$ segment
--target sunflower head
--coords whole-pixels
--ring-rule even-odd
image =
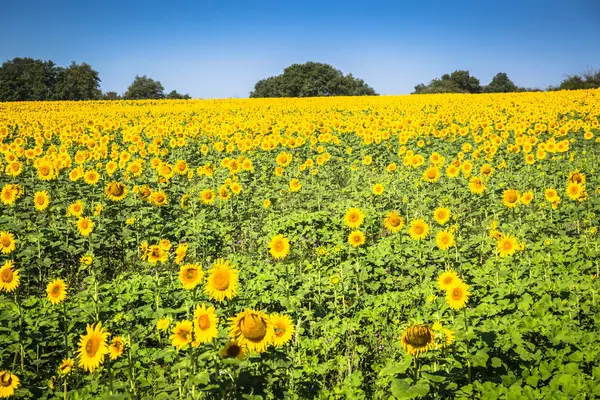
[[[237,341],[234,340],[229,342],[221,349],[220,353],[221,357],[226,358],[235,358],[239,360],[243,360],[247,357],[247,352],[244,346],[240,345]]]
[[[184,290],[191,290],[201,283],[204,277],[204,273],[199,265],[195,264],[185,264],[180,267],[179,275],[179,279],[183,286]]]
[[[172,344],[179,350],[184,347],[188,344],[192,343],[193,336],[192,335],[193,325],[192,321],[185,320],[183,321],[177,322],[174,328],[170,337]]]
[[[470,295],[469,290],[469,286],[463,282],[459,280],[448,287],[446,291],[446,299],[448,306],[455,310],[459,310],[465,307],[466,304]]]
[[[366,238],[363,232],[358,230],[355,230],[350,233],[348,237],[348,242],[351,246],[356,248],[361,246],[366,242]]]
[[[61,303],[65,300],[67,293],[67,286],[65,282],[61,279],[56,279],[48,284],[46,290],[48,299],[51,303],[56,305]]]
[[[119,357],[123,354],[125,347],[126,343],[124,339],[121,337],[117,336],[113,338],[109,347],[109,351],[110,359],[113,360],[117,359]]]
[[[344,222],[349,228],[356,229],[360,227],[363,223],[365,218],[364,213],[358,208],[349,208],[346,213],[344,217]]]
[[[404,331],[401,337],[401,343],[406,352],[411,355],[419,357],[418,356],[434,347],[434,335],[433,331],[430,327],[423,325],[412,325]]]
[[[279,234],[274,236],[269,243],[269,251],[272,257],[276,259],[282,259],[286,257],[289,253],[290,249],[289,239],[287,239],[283,234]]]
[[[224,259],[216,259],[213,266],[208,272],[205,288],[205,293],[208,294],[209,298],[218,301],[224,301],[225,298],[230,299],[237,295],[238,285],[238,271],[231,266],[229,261]]]
[[[12,260],[7,260],[0,268],[0,291],[12,292],[19,286],[20,282],[20,274],[19,270],[14,270],[14,264]]]
[[[414,240],[422,240],[426,238],[429,234],[430,228],[428,224],[422,219],[412,220],[409,227],[409,233],[410,237]]]
[[[259,353],[266,351],[267,346],[271,343],[274,332],[273,326],[268,316],[260,311],[247,309],[236,316],[230,319],[229,335],[233,338],[241,345],[247,346],[249,350]]]
[[[86,330],[86,334],[81,336],[79,343],[78,357],[80,367],[91,373],[103,363],[105,355],[109,353],[107,341],[109,334],[102,326],[100,322],[95,325],[87,325]]]
[[[15,391],[20,385],[20,381],[18,377],[10,372],[5,370],[0,370],[0,398],[5,398],[13,396]]]
[[[58,373],[62,376],[68,375],[72,370],[74,365],[74,360],[71,358],[67,358],[63,359],[58,368]]]
[[[293,335],[295,331],[293,323],[291,319],[288,315],[284,315],[276,313],[269,315],[274,330],[273,333],[273,337],[272,341],[274,346],[279,347],[283,346],[291,340]]]

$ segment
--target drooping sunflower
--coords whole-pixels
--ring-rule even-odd
[[[277,347],[281,347],[290,341],[295,331],[294,325],[291,319],[288,315],[284,315],[276,313],[272,313],[269,317],[273,326],[274,331],[272,341],[273,345]]]
[[[237,295],[238,285],[238,271],[232,268],[228,260],[220,259],[216,259],[213,266],[210,270],[209,269],[204,292],[208,295],[209,298],[221,302],[226,298],[231,299]]]
[[[416,357],[425,352],[433,348],[434,344],[434,333],[430,327],[423,325],[412,325],[404,331],[401,337],[401,343],[404,349],[407,353]]]
[[[61,303],[66,299],[68,285],[61,279],[56,279],[48,284],[46,290],[48,300],[53,304],[57,305]]]
[[[272,257],[276,259],[283,259],[288,255],[290,251],[290,247],[289,240],[283,234],[279,234],[274,236],[269,243],[269,251]]]
[[[348,237],[348,242],[351,246],[356,248],[361,246],[366,242],[366,238],[363,232],[359,230],[355,230],[350,233]]]
[[[446,299],[448,306],[455,310],[459,310],[463,308],[466,304],[470,295],[468,290],[469,286],[462,281],[458,281],[451,285],[446,291]]]
[[[12,233],[5,231],[0,231],[0,251],[4,254],[9,254],[13,251],[15,250],[17,241]]]
[[[433,215],[435,220],[438,224],[443,225],[447,223],[450,218],[451,214],[451,212],[449,208],[439,207],[434,210],[434,211]]]
[[[34,205],[35,209],[39,211],[43,211],[46,210],[49,205],[50,201],[50,197],[47,192],[48,191],[43,190],[45,191],[39,191],[34,194]]]
[[[384,225],[387,230],[392,233],[396,233],[400,231],[404,227],[405,223],[404,218],[396,211],[391,211],[386,214],[384,221]]]
[[[229,335],[241,345],[247,346],[249,350],[257,353],[261,353],[265,351],[267,347],[271,342],[274,333],[273,326],[267,314],[260,311],[247,309],[230,319]]]
[[[346,213],[344,217],[344,222],[349,228],[356,229],[360,227],[363,223],[365,218],[364,213],[358,208],[349,208]]]
[[[218,336],[218,323],[219,319],[215,312],[215,308],[213,307],[206,308],[205,304],[197,305],[194,312],[194,333],[196,341],[202,343],[206,343],[211,341]]]
[[[71,358],[64,358],[60,364],[59,363],[58,370],[59,374],[62,376],[68,375],[72,370],[74,365],[74,360]]]
[[[502,197],[502,201],[505,206],[509,208],[513,208],[517,206],[519,204],[520,198],[520,192],[514,189],[508,189],[503,191]]]
[[[586,179],[585,175],[578,170],[577,170],[570,172],[567,181],[570,183],[576,183],[580,184],[585,185],[586,181]]]
[[[455,241],[454,236],[451,232],[446,230],[441,230],[436,236],[436,244],[438,248],[442,250],[446,250],[454,246],[455,245]]]
[[[93,170],[89,170],[84,173],[84,182],[89,185],[93,185],[97,184],[100,179],[100,174],[96,171],[92,169]]]
[[[236,358],[239,360],[243,360],[246,358],[247,352],[244,346],[241,346],[236,340],[228,342],[221,350],[220,353],[221,357],[226,358]]]
[[[127,186],[121,182],[113,181],[106,185],[104,193],[107,198],[113,201],[121,201],[125,199],[127,195],[128,191]]]
[[[412,220],[408,230],[410,237],[414,240],[422,240],[428,237],[430,229],[429,225],[422,219]]]
[[[451,287],[458,282],[462,281],[461,280],[458,276],[454,270],[447,270],[440,274],[437,280],[438,287],[442,290],[446,291]]]
[[[93,230],[95,223],[88,217],[79,217],[79,218],[76,224],[77,225],[77,229],[82,236],[89,236]]]
[[[20,282],[20,274],[19,270],[14,269],[14,262],[11,260],[7,260],[0,268],[0,291],[12,292],[19,286]]]
[[[110,359],[113,360],[117,359],[119,357],[123,354],[125,347],[126,343],[124,339],[119,336],[117,336],[112,339],[110,346],[109,344],[109,351]]]
[[[201,269],[201,266],[194,264],[185,264],[180,267],[179,274],[179,279],[183,286],[184,290],[191,290],[201,283],[204,277],[204,273]]]
[[[99,322],[95,325],[87,324],[86,330],[86,334],[81,336],[79,343],[78,355],[79,361],[79,366],[85,370],[91,373],[103,363],[105,354],[106,356],[109,352],[107,341],[109,334],[102,326],[103,323]]]
[[[20,381],[18,377],[10,372],[3,369],[0,373],[0,398],[6,398],[14,396],[15,391],[20,385]]]
[[[186,320],[182,320],[184,321],[177,322],[175,326],[172,331],[172,335],[170,337],[173,346],[180,350],[184,347],[192,342],[193,337],[192,330],[193,325],[192,321]]]
[[[382,184],[378,183],[376,183],[372,188],[372,193],[375,195],[382,195],[384,192],[384,187]]]
[[[500,256],[503,257],[514,255],[517,250],[519,246],[516,237],[509,235],[502,235],[497,243],[497,250]]]
[[[453,343],[454,339],[454,331],[453,331],[442,326],[441,322],[437,322],[432,325],[432,330],[434,331],[435,341],[435,347],[436,349],[448,347]]]

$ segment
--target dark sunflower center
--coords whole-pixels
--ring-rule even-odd
[[[508,240],[504,242],[503,247],[504,250],[508,250],[507,251],[512,249],[512,243]]]
[[[236,357],[240,354],[241,350],[241,347],[235,344],[232,344],[228,346],[226,350],[226,353],[228,357]]]
[[[11,243],[11,241],[9,237],[5,236],[0,239],[0,245],[1,243],[3,247],[9,247]]]
[[[5,373],[1,376],[0,381],[0,386],[5,387],[10,387],[12,384],[12,378],[10,374],[9,373]]]
[[[118,183],[111,186],[109,190],[112,195],[116,197],[119,197],[123,195],[125,189],[123,185]]]
[[[423,327],[414,327],[410,329],[406,336],[406,342],[414,347],[423,347],[430,343],[432,340],[431,332],[427,328]]]
[[[49,175],[50,171],[50,168],[47,166],[41,166],[39,170],[41,175],[44,176],[45,176]]]
[[[284,335],[286,331],[285,328],[286,327],[281,324],[275,325],[274,332],[275,336],[280,337]]]
[[[99,339],[94,337],[89,339],[88,340],[85,347],[85,350],[88,357],[94,357],[96,354],[99,348],[100,341]]]
[[[186,271],[186,279],[190,281],[195,279],[196,275],[196,271],[192,268],[191,268]]]
[[[455,300],[460,300],[462,297],[462,290],[459,288],[454,288],[452,292],[452,298]]]
[[[60,292],[60,289],[58,285],[55,285],[52,289],[51,293],[52,293],[53,296],[58,296]]]
[[[208,315],[204,314],[205,315],[201,315],[198,319],[198,325],[201,330],[206,330],[210,328],[210,320]]]
[[[14,276],[12,271],[9,267],[2,272],[2,273],[0,277],[4,283],[11,283],[13,279],[13,275]]]

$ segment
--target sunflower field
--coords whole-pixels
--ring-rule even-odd
[[[356,399],[469,398],[585,399],[600,396],[600,236],[600,90],[486,95],[431,95],[392,97],[236,100],[0,103],[0,398],[37,399],[239,399],[287,398]]]

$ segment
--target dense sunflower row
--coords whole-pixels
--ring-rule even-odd
[[[598,256],[600,91],[586,91],[473,96],[451,95],[408,97],[142,102],[24,103],[0,104],[0,317],[5,327],[0,333],[0,397],[110,396],[180,398],[266,396],[401,397],[408,391],[418,396],[451,397],[492,392],[503,396],[520,376],[519,388],[536,396],[555,396],[600,390],[592,364],[600,362],[595,339],[587,334],[597,328]],[[575,340],[554,341],[568,325]],[[582,378],[556,381],[544,372],[553,369],[556,375]]]

